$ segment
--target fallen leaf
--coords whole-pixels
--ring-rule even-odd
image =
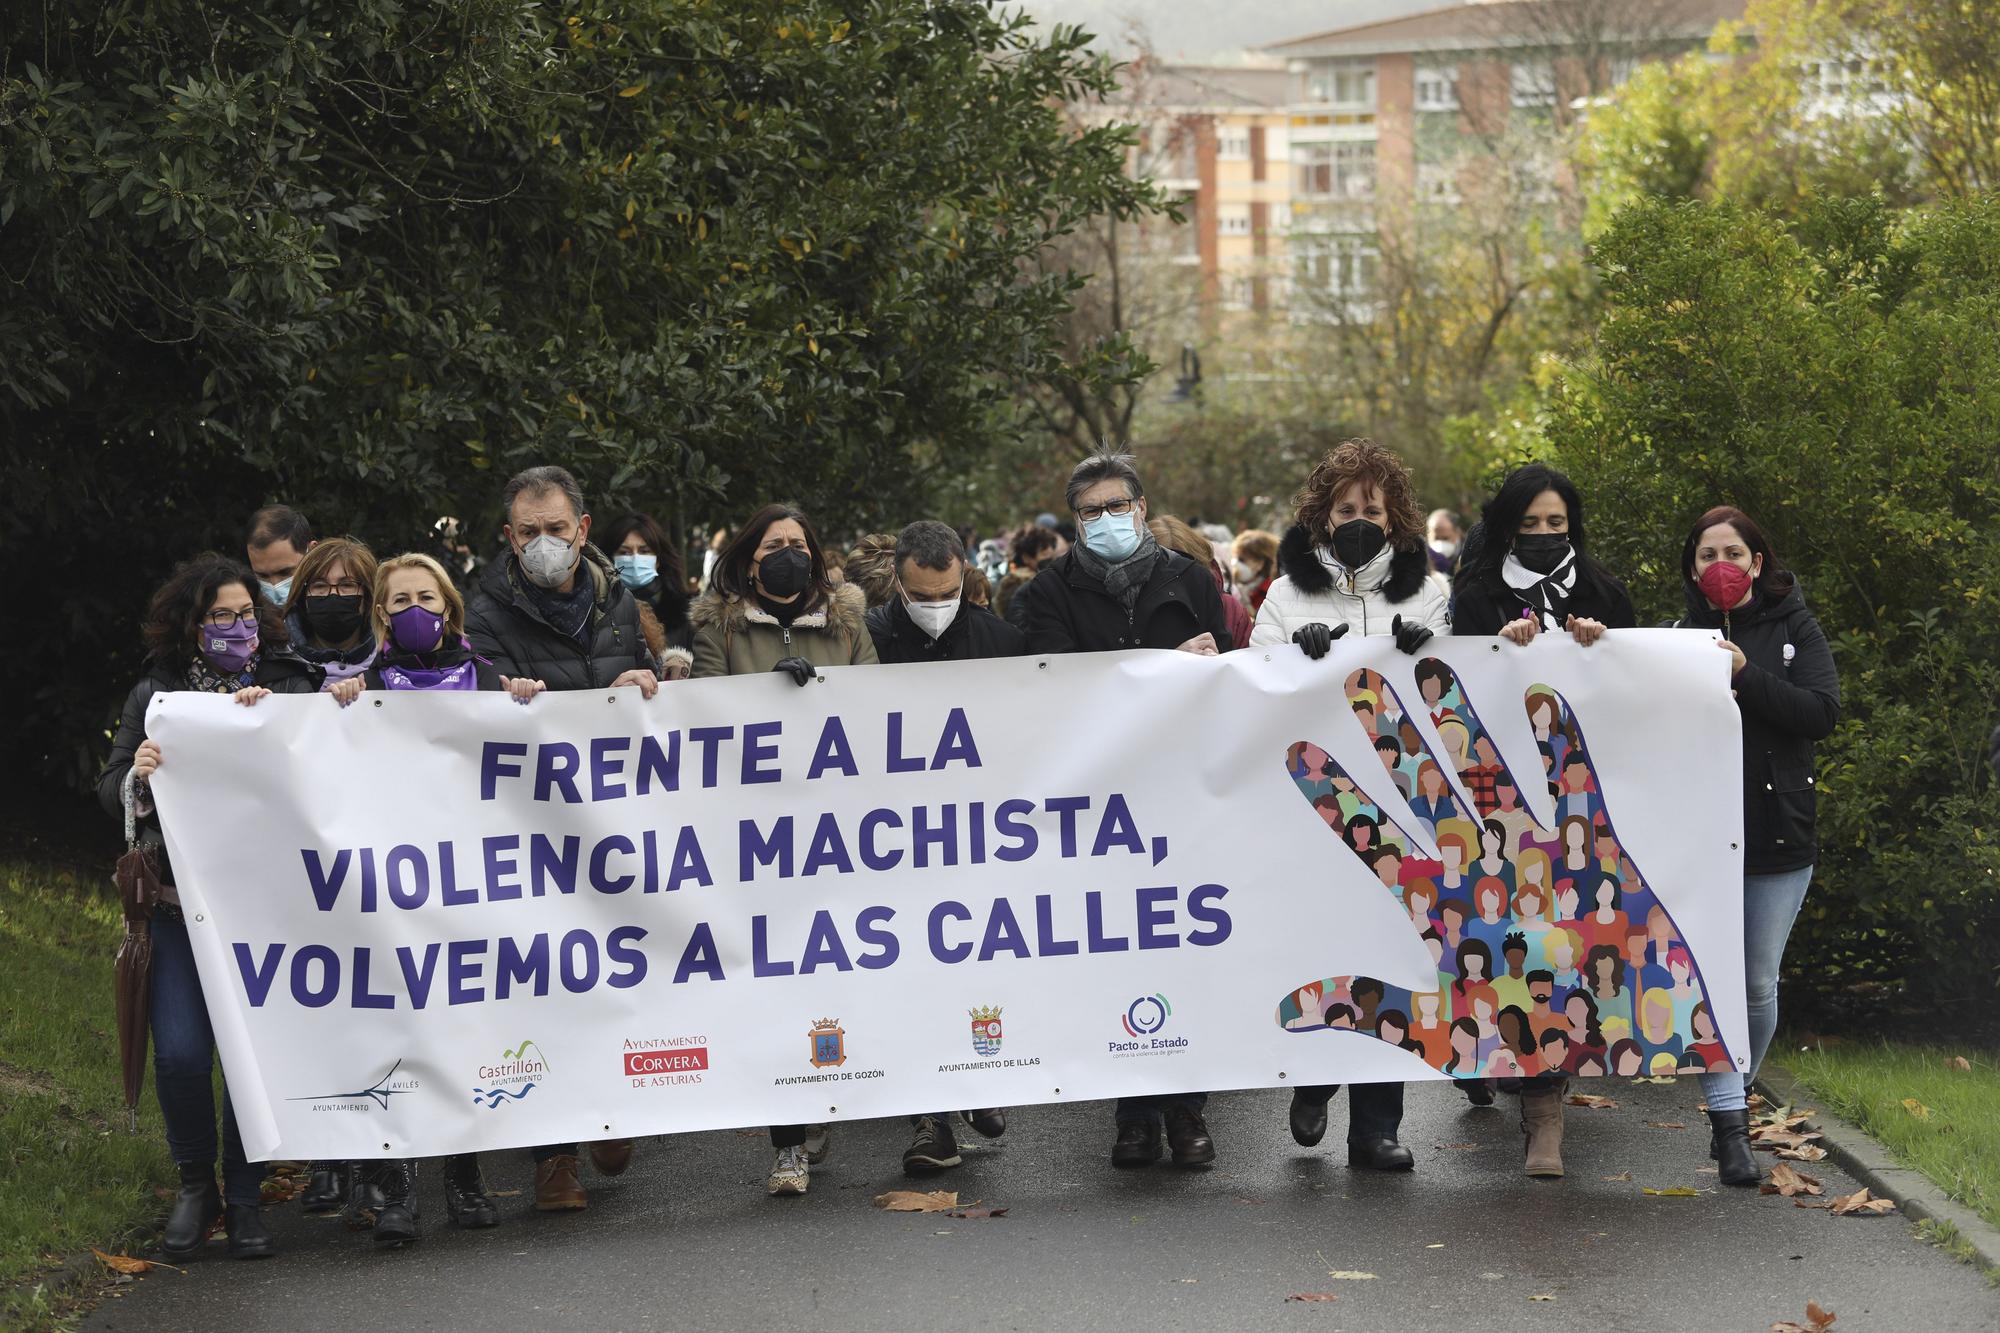
[[[952,1211],[945,1214],[950,1217],[972,1219],[997,1218],[1006,1216],[1009,1210],[1005,1207],[992,1208],[982,1207],[973,1207]]]
[[[496,1198],[504,1198],[519,1197],[523,1191],[518,1189],[500,1190],[496,1189],[487,1191],[489,1197]]]
[[[890,1211],[901,1211],[927,1213],[948,1212],[958,1207],[958,1196],[956,1192],[948,1191],[919,1192],[913,1191],[892,1191],[875,1197],[873,1201],[875,1206]]]
[[[1691,1187],[1679,1186],[1663,1188],[1642,1187],[1642,1193],[1646,1195],[1664,1197],[1700,1197],[1701,1191]]]
[[[121,1255],[112,1255],[93,1248],[92,1252],[102,1264],[114,1271],[127,1274],[139,1274],[149,1271],[152,1266],[149,1261]]]
[[[1914,1097],[1902,1099],[1902,1104],[1909,1113],[1916,1118],[1923,1121],[1928,1121],[1931,1116],[1930,1108]]]
[[[1823,1193],[1822,1185],[1817,1179],[1781,1163],[1772,1167],[1768,1178],[1760,1188],[1760,1192],[1768,1194],[1779,1194],[1785,1197],[1793,1197],[1802,1193],[1816,1196]]]
[[[1601,1177],[1602,1180],[1612,1182],[1630,1182],[1633,1178],[1630,1172],[1623,1172],[1615,1174],[1605,1175]]]
[[[1945,1062],[1947,1068],[1959,1072],[1969,1072],[1971,1068],[1970,1062],[1963,1056],[1949,1057]]]
[[[1532,1302],[1553,1302],[1557,1298],[1552,1294],[1531,1294],[1527,1299]]]
[[[1571,1105],[1596,1109],[1610,1109],[1615,1108],[1619,1105],[1614,1099],[1604,1096],[1589,1094],[1574,1094],[1567,1098],[1567,1103]]]
[[[1816,1162],[1825,1159],[1828,1155],[1827,1150],[1816,1145],[1809,1144],[1796,1148],[1780,1148],[1775,1154],[1779,1159]]]
[[[1806,1322],[1781,1321],[1771,1325],[1772,1333],[1826,1333],[1837,1319],[1837,1314],[1809,1300],[1806,1307]]]
[[[1815,1131],[1794,1131],[1773,1127],[1750,1135],[1754,1146],[1769,1149],[1797,1149],[1824,1136]]]
[[[1350,1270],[1329,1270],[1327,1275],[1330,1279],[1341,1280],[1373,1280],[1378,1276],[1371,1272]]]
[[[1852,1194],[1836,1198],[1829,1207],[1835,1216],[1870,1215],[1881,1215],[1896,1211],[1896,1206],[1893,1200],[1873,1196],[1866,1186]]]
[[[1198,1279],[1191,1277],[1185,1277],[1178,1279],[1178,1283],[1187,1284],[1198,1284]]]
[[[1336,1301],[1340,1298],[1336,1293],[1324,1292],[1312,1292],[1308,1293],[1296,1293],[1289,1295],[1284,1299],[1288,1302],[1329,1302]]]
[[[1431,1243],[1426,1245],[1426,1248],[1445,1248],[1444,1243]]]
[[[1646,1121],[1646,1126],[1654,1128],[1680,1130],[1686,1129],[1686,1124],[1682,1122]]]

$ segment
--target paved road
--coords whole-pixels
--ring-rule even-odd
[[[901,1124],[841,1125],[806,1199],[768,1200],[761,1189],[769,1155],[761,1136],[724,1132],[642,1143],[633,1170],[617,1181],[592,1181],[589,1212],[561,1218],[534,1215],[526,1193],[506,1200],[500,1229],[457,1234],[425,1195],[427,1238],[407,1252],[379,1255],[336,1222],[273,1209],[283,1256],[266,1263],[228,1263],[219,1242],[183,1276],[158,1271],[82,1322],[87,1330],[714,1328],[1190,1329],[1437,1330],[1764,1330],[1815,1300],[1839,1314],[1838,1332],[2000,1329],[2000,1296],[1978,1273],[1915,1239],[1904,1218],[1838,1218],[1744,1190],[1721,1191],[1708,1167],[1696,1085],[1642,1086],[1599,1081],[1588,1088],[1619,1099],[1618,1110],[1570,1110],[1566,1180],[1540,1183],[1523,1178],[1512,1100],[1477,1111],[1447,1086],[1412,1087],[1404,1136],[1420,1155],[1414,1177],[1349,1171],[1341,1148],[1297,1149],[1284,1127],[1285,1092],[1220,1095],[1209,1110],[1222,1158],[1206,1173],[1110,1170],[1108,1104],[1022,1109],[1005,1138],[942,1179],[963,1197],[1011,1209],[994,1221],[882,1213],[869,1205],[876,1192],[900,1186]],[[488,1155],[494,1188],[525,1187],[526,1165],[513,1154]],[[1808,1168],[1833,1191],[1855,1187],[1825,1163]],[[1696,1186],[1698,1198],[1646,1197],[1647,1187]],[[1332,1291],[1336,1303],[1287,1303],[1287,1294]],[[1332,1279],[1328,1270],[1375,1273],[1374,1280]],[[1648,1128],[1646,1121],[1685,1122],[1687,1130]]]

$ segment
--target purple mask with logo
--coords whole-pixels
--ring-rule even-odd
[[[444,617],[420,605],[413,605],[388,617],[391,638],[397,648],[408,653],[419,654],[434,651],[441,642],[445,625]]]
[[[211,664],[226,674],[240,673],[259,646],[258,630],[255,620],[236,622],[226,628],[205,624],[200,627],[200,652]]]

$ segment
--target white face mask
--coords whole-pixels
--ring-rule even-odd
[[[905,607],[913,622],[929,637],[935,640],[955,621],[963,599],[956,597],[945,601],[927,602],[905,601]]]
[[[519,557],[522,567],[528,578],[538,586],[549,589],[559,587],[568,577],[578,558],[576,546],[552,535],[543,534],[526,543],[520,548]]]
[[[1455,556],[1459,549],[1459,544],[1456,540],[1432,539],[1429,543],[1430,548],[1439,555],[1448,558]]]
[[[1240,586],[1246,586],[1251,585],[1259,581],[1257,570],[1242,561],[1233,562],[1234,581]]]

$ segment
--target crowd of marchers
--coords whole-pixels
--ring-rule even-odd
[[[144,613],[145,673],[132,689],[99,783],[100,801],[154,851],[164,892],[151,911],[150,1030],[155,1088],[181,1181],[161,1246],[171,1258],[192,1255],[220,1227],[235,1258],[275,1252],[260,1202],[265,1166],[246,1159],[226,1090],[218,1109],[212,1089],[213,1035],[149,785],[170,756],[146,733],[147,703],[159,691],[226,692],[247,708],[272,693],[325,694],[344,708],[368,691],[494,690],[529,708],[543,691],[634,689],[650,700],[679,680],[780,671],[804,686],[824,668],[1141,649],[1211,655],[1258,647],[1323,660],[1343,635],[1382,635],[1413,656],[1436,634],[1498,637],[1511,649],[1557,633],[1587,647],[1637,622],[1625,585],[1591,553],[1582,494],[1560,471],[1532,463],[1504,479],[1462,539],[1453,514],[1419,509],[1408,469],[1384,446],[1353,439],[1334,448],[1304,480],[1285,533],[1199,528],[1155,509],[1129,456],[1096,454],[1077,465],[1066,488],[1067,518],[1047,514],[989,542],[929,518],[834,550],[801,507],[771,503],[713,541],[693,576],[658,522],[641,513],[596,525],[580,483],[560,466],[529,467],[502,488],[504,546],[482,561],[447,524],[418,550],[383,557],[349,535],[314,539],[306,496],[251,517],[242,554],[196,554],[166,576]],[[1750,1039],[1747,1064],[1700,1065],[1713,1151],[1725,1184],[1755,1185],[1745,1093],[1776,1031],[1779,961],[1814,872],[1813,747],[1836,723],[1840,693],[1830,651],[1799,586],[1755,520],[1718,497],[1689,523],[1678,557],[1686,600],[1670,623],[1720,640],[1741,714],[1745,841],[1742,890]],[[1488,1030],[1468,1016],[1475,1062],[1449,1069],[1477,1104],[1517,1098],[1528,1174],[1559,1177],[1568,1066],[1485,1058]],[[309,1212],[341,1212],[386,1248],[418,1239],[418,1161],[312,1162],[300,1203]],[[1118,1100],[1109,1156],[1116,1168],[1204,1167],[1218,1159],[1202,1090]],[[535,1210],[584,1209],[583,1164],[608,1177],[628,1169],[633,1141],[544,1144],[525,1153]],[[1351,1088],[1346,1134],[1353,1168],[1409,1172],[1417,1159],[1400,1138],[1404,1085],[1368,1082]],[[958,1134],[1003,1135],[1007,1113],[985,1108],[912,1116],[904,1170],[923,1175],[959,1166]],[[801,1196],[832,1145],[828,1125],[772,1126],[768,1193]],[[486,1229],[501,1220],[477,1153],[433,1164],[451,1224]],[[1383,871],[1383,883],[1442,937],[1481,907],[1425,880]],[[1360,1009],[1379,1037],[1409,1041],[1412,1014],[1389,1015],[1311,987],[1299,1022],[1353,1027]],[[1328,822],[1380,871],[1382,826],[1329,788]],[[1334,1087],[1295,1088],[1288,1121],[1300,1146],[1322,1141]],[[1521,898],[1511,883],[1509,905],[1524,927],[1556,925],[1554,892]],[[1475,816],[1505,791],[1463,754]],[[1531,975],[1519,979],[1524,1004],[1543,1001]]]

